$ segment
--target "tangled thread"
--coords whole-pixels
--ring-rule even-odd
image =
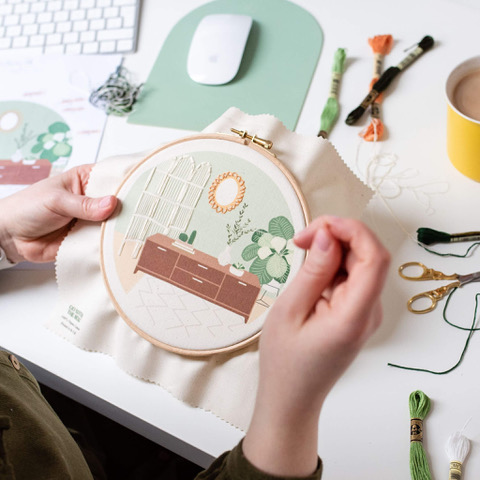
[[[130,83],[127,78],[127,70],[120,64],[114,73],[110,75],[105,83],[91,93],[89,100],[92,105],[103,110],[108,114],[113,114],[119,116],[124,116],[131,112],[136,101],[142,85],[135,86]]]

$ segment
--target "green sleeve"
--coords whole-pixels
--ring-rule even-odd
[[[42,395],[38,383],[30,372],[13,355],[0,351],[0,480],[29,479],[52,479],[93,480],[89,467],[80,449],[66,428]]]
[[[320,480],[322,473],[322,461],[318,459],[317,469],[310,475],[306,477],[285,477],[273,476],[261,471],[251,464],[243,454],[242,444],[243,440],[231,451],[224,453],[214,461],[210,467],[198,475],[195,480],[210,480],[214,479],[219,480],[310,480]]]

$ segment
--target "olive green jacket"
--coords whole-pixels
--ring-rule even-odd
[[[14,356],[0,351],[0,480],[90,480],[98,477],[90,469],[78,445],[41,393],[39,385],[33,376]],[[241,443],[230,452],[227,452],[214,461],[210,468],[198,475],[197,480],[238,480],[242,479],[261,480],[272,480],[284,477],[273,477],[258,470],[243,456]],[[320,459],[315,473],[308,477],[301,477],[310,480],[320,480],[322,469]]]

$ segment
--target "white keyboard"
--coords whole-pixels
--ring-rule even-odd
[[[126,53],[135,51],[140,7],[140,0],[0,0],[0,53],[5,50],[32,53],[94,54],[103,53]]]

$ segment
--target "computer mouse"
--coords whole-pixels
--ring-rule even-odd
[[[191,79],[198,83],[208,85],[220,85],[228,83],[234,79],[239,69],[251,27],[253,22],[251,16],[236,14],[211,14],[202,18],[197,27],[193,36],[188,55],[187,64],[187,72]]]

